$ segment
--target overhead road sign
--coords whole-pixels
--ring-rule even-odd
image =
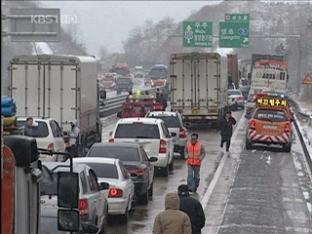
[[[213,41],[212,32],[212,22],[194,21],[184,21],[183,24],[183,47],[212,47],[212,39]]]
[[[219,27],[219,47],[224,48],[248,48],[249,46],[249,23],[250,15],[248,14],[225,14],[225,22],[220,22]]]
[[[10,8],[10,15],[5,16],[5,18],[10,19],[10,30],[12,31],[5,33],[11,37],[11,41],[16,42],[56,42],[60,40],[60,9],[42,8],[35,9],[29,8]]]

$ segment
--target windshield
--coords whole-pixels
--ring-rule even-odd
[[[118,78],[116,82],[122,84],[128,84],[132,83],[131,79],[129,78]]]
[[[90,168],[94,170],[95,173],[98,178],[107,178],[118,179],[118,173],[116,165],[112,164],[98,163],[93,163],[85,162],[82,164],[87,164]]]
[[[44,122],[40,121],[36,121],[36,123],[31,127],[26,127],[25,125],[26,121],[18,121],[17,123],[18,127],[20,127],[23,131],[25,136],[27,136],[37,138],[43,138],[48,137],[49,133],[48,125]]]
[[[171,116],[155,116],[153,115],[148,117],[153,118],[162,119],[165,123],[168,128],[180,128],[181,126],[181,125],[177,117]]]
[[[151,79],[163,78],[167,76],[167,71],[166,69],[162,69],[154,68],[156,69],[152,69],[149,74],[151,77]]]
[[[159,127],[155,124],[154,124],[135,123],[131,124],[119,124],[116,131],[115,136],[115,138],[134,138],[159,139],[160,135],[158,128]]]
[[[120,159],[122,161],[140,161],[140,157],[138,151],[138,149],[131,147],[125,147],[119,146],[121,147],[103,146],[99,146],[95,147],[91,147],[90,151],[87,156],[90,157],[104,157]]]
[[[254,117],[255,119],[267,121],[278,122],[283,122],[288,120],[286,113],[283,111],[267,109],[259,109],[255,112]]]

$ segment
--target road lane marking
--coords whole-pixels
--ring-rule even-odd
[[[210,198],[218,180],[220,176],[224,166],[227,158],[229,158],[222,152],[221,151],[222,157],[222,158],[216,171],[204,195],[201,200],[201,204],[202,204],[204,210],[205,210],[208,204]],[[237,139],[237,135],[242,126],[245,121],[245,117],[241,117],[238,124],[235,129],[232,139]]]

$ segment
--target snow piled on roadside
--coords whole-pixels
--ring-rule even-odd
[[[39,54],[53,54],[53,52],[49,45],[47,44],[49,43],[43,42],[36,42],[36,43],[31,45],[33,45],[33,50],[32,54],[35,55],[38,53]]]

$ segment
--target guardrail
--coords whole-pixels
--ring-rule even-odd
[[[100,117],[104,117],[117,113],[122,110],[122,105],[125,101],[128,96],[128,94],[123,94],[125,95],[120,95],[112,98],[104,99],[100,99],[100,108],[99,106]],[[164,87],[162,85],[161,87],[149,88],[143,89],[142,92],[148,91],[150,95],[151,94],[156,94],[157,89],[160,89],[158,90],[162,91]]]
[[[302,146],[306,159],[310,168],[310,171],[312,171],[312,155],[309,154],[309,151],[307,147],[306,142],[303,136],[302,131],[298,123],[298,120],[296,116],[294,114],[294,124],[299,137],[300,142]],[[301,116],[308,117],[312,118],[311,117],[306,115],[306,114],[301,112],[298,104],[292,99],[290,99],[291,104],[295,107],[297,113],[301,115]],[[310,120],[311,122],[311,119]]]

